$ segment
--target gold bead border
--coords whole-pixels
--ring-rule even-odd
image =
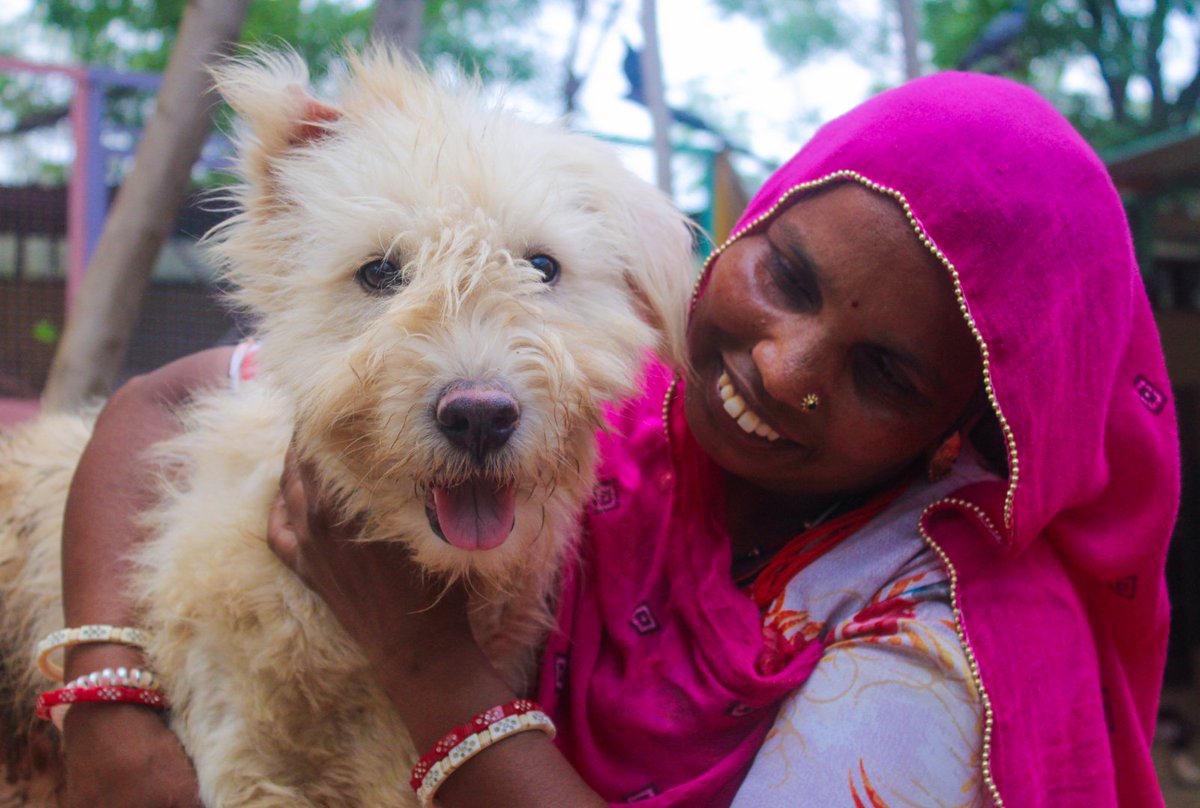
[[[985,512],[973,503],[952,497],[948,497],[930,504],[923,512],[918,522],[918,530],[924,542],[936,553],[947,572],[950,589],[950,599],[956,634],[965,655],[971,679],[978,692],[983,711],[981,763],[981,775],[995,808],[1004,808],[1005,804],[994,778],[993,765],[993,739],[995,728],[995,715],[990,696],[983,682],[979,664],[966,634],[965,621],[959,598],[958,571],[946,552],[930,535],[925,526],[925,518],[935,509],[949,505],[971,511],[988,529],[995,533],[995,527]]]

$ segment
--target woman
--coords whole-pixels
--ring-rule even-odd
[[[544,652],[537,698],[559,725],[557,747],[539,733],[523,733],[491,746],[450,776],[437,796],[444,805],[586,805],[645,800],[647,805],[999,804],[1017,806],[1161,805],[1148,752],[1166,639],[1165,548],[1178,499],[1178,456],[1168,381],[1120,203],[1100,161],[1061,117],[1029,90],[1000,79],[943,73],[883,94],[823,128],[755,197],[732,239],[706,263],[688,325],[691,372],[679,381],[659,367],[648,373],[643,397],[614,414],[620,428],[604,439],[600,489],[587,516],[580,564],[567,571],[557,629]],[[457,591],[444,598],[376,573],[406,565],[396,548],[352,544],[322,513],[304,470],[290,474],[272,517],[272,546],[327,602],[363,648],[420,748],[476,713],[514,698],[473,644]],[[110,726],[138,735],[146,718],[106,705],[67,714],[66,740],[73,777],[108,768],[86,743]],[[72,597],[69,623],[114,621]]]

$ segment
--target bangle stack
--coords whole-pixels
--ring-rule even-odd
[[[168,709],[168,703],[153,674],[140,668],[106,668],[79,677],[59,688],[43,693],[37,699],[35,713],[38,718],[52,721],[61,731],[66,713],[72,704],[83,702],[125,703],[143,705],[159,711]],[[144,631],[133,627],[105,625],[87,625],[53,631],[37,645],[36,656],[37,666],[47,678],[60,682],[64,679],[62,663],[50,658],[55,651],[86,643],[111,643],[143,648],[150,636]]]
[[[538,730],[554,738],[555,728],[550,718],[532,701],[522,699],[493,707],[478,714],[465,724],[453,730],[436,743],[433,749],[419,760],[413,770],[410,783],[422,806],[431,806],[436,792],[449,775],[469,759],[497,741],[525,731]]]

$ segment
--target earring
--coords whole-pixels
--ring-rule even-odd
[[[927,470],[929,481],[936,482],[945,479],[950,473],[961,451],[962,443],[962,437],[960,431],[954,431],[936,449],[929,461]]]
[[[805,410],[810,411],[816,410],[819,404],[819,396],[813,392],[804,396],[801,403]]]

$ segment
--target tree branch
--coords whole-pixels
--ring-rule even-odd
[[[1173,107],[1173,119],[1175,124],[1184,125],[1189,121],[1195,111],[1200,100],[1200,60],[1199,58],[1192,78],[1180,92]],[[1198,48],[1200,48],[1200,41],[1197,42]]]
[[[1150,121],[1150,131],[1160,131],[1169,127],[1169,110],[1164,93],[1162,66],[1159,54],[1165,35],[1165,21],[1171,5],[1170,0],[1157,0],[1148,22],[1145,52],[1145,74],[1152,90]]]
[[[575,112],[575,100],[582,83],[575,69],[583,29],[586,23],[588,12],[588,0],[573,0],[573,25],[566,53],[563,58],[563,83],[562,88],[564,107],[564,114],[569,117]]]
[[[1087,0],[1084,5],[1092,21],[1092,28],[1080,25],[1087,46],[1098,63],[1102,78],[1108,91],[1113,113],[1114,123],[1125,124],[1127,120],[1126,94],[1130,71],[1122,69],[1122,59],[1111,59],[1114,48],[1107,47],[1105,42],[1106,24],[1109,18],[1105,8],[1116,11],[1113,4],[1102,4],[1096,0]],[[1128,30],[1124,25],[1116,25],[1118,33]],[[1120,19],[1120,14],[1118,10],[1115,15]]]

